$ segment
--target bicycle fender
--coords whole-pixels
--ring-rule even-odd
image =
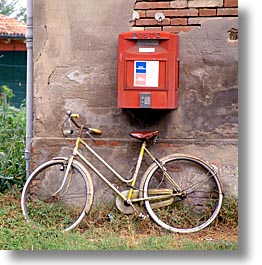
[[[80,167],[86,175],[90,175],[87,169],[83,164],[76,160],[73,160],[73,164],[74,164]],[[54,160],[61,160],[68,161],[69,159],[69,157],[55,157],[51,159]]]
[[[54,160],[63,160],[67,161],[70,159],[67,157],[55,157],[51,159]]]

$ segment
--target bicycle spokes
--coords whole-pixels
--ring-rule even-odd
[[[161,168],[157,167],[151,171],[145,183],[144,192],[149,199],[145,202],[146,207],[153,220],[166,229],[176,232],[192,232],[197,231],[211,223],[216,216],[221,206],[222,198],[222,193],[216,176],[210,167],[190,157],[175,157],[166,161],[165,166],[168,176],[166,179]],[[177,188],[178,186],[180,190],[178,192]],[[171,177],[173,181],[169,181]],[[175,187],[172,183],[176,183]]]
[[[86,178],[82,173],[81,169],[72,164],[70,170],[64,170],[68,169],[63,160],[54,160],[36,172],[27,184],[23,194],[23,198],[22,203],[23,211],[27,219],[31,221],[35,224],[47,227],[53,227],[60,230],[69,230],[76,226],[80,222],[88,208],[87,209],[88,198],[92,199],[93,190],[87,182]],[[67,171],[69,175],[65,176],[65,171]]]

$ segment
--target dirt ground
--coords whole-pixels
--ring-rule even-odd
[[[176,235],[177,239],[182,241],[186,239],[192,240],[196,242],[201,242],[208,241],[217,242],[223,240],[229,242],[233,242],[237,243],[238,241],[238,231],[237,227],[233,227],[222,226],[218,227],[207,228],[195,233],[185,234],[178,234]]]

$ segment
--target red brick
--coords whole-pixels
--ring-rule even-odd
[[[117,147],[122,145],[123,144],[119,141],[114,140],[110,140],[108,143],[109,146],[112,147]]]
[[[162,22],[159,22],[155,19],[142,19],[136,20],[136,26],[152,26],[157,25],[155,26],[160,25],[170,25],[170,20],[169,18],[165,18]]]
[[[205,7],[222,7],[223,5],[223,0],[191,0],[189,1],[188,2],[188,7],[198,7],[196,8]]]
[[[170,148],[171,146],[171,148],[175,146],[171,143],[167,143],[161,142],[163,143],[158,143],[159,148]]]
[[[238,8],[218,8],[217,11],[217,16],[238,16]]]
[[[165,9],[170,7],[170,2],[139,2],[135,4],[135,9],[147,9],[145,10],[152,9]]]
[[[187,8],[188,6],[188,4],[186,0],[181,0],[177,1],[178,0],[174,1],[171,1],[170,4],[170,8]]]
[[[160,12],[164,13],[164,10],[158,11],[160,10],[149,10],[145,11],[146,13],[146,17],[149,18],[154,18],[156,13]]]
[[[187,25],[187,18],[172,18],[171,21],[171,25]]]
[[[146,16],[147,18],[154,17],[156,13],[161,12],[166,16],[164,17],[185,17],[198,16],[198,10],[196,9],[188,9],[174,10],[171,9],[167,10],[147,10],[146,12]]]
[[[224,7],[238,7],[238,0],[224,0]]]
[[[166,17],[187,17],[198,16],[198,9],[182,9],[180,10],[164,10],[162,11]]]
[[[146,11],[144,10],[143,10],[136,11],[139,13],[139,17],[142,18],[146,18]]]
[[[130,27],[130,31],[141,31],[145,30],[145,28],[141,26],[142,27]]]
[[[94,144],[97,146],[106,146],[107,144],[107,142],[103,140],[96,140]]]
[[[216,9],[212,9],[202,8],[204,9],[199,9],[199,16],[216,16]]]
[[[200,25],[206,21],[210,20],[221,19],[219,18],[215,16],[216,17],[200,17],[188,18],[188,25]]]
[[[160,26],[156,27],[145,27],[145,30],[150,31],[161,31],[162,30],[161,26],[159,27]]]

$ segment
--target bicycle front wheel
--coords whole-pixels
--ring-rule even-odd
[[[30,176],[24,186],[21,199],[21,203],[22,211],[27,221],[30,222],[34,225],[60,230],[69,231],[78,225],[86,213],[90,210],[93,200],[93,183],[91,177],[85,169],[79,162],[75,161],[71,164],[68,176],[65,180],[65,174],[68,162],[66,159],[55,159],[45,163],[37,168]]]
[[[223,197],[222,188],[217,174],[209,164],[195,157],[185,155],[174,154],[159,160],[171,178],[169,179],[157,165],[153,164],[146,173],[143,190],[144,190],[144,197],[148,198],[145,202],[146,209],[153,220],[162,227],[173,232],[184,233],[189,233],[198,231],[209,225],[217,216],[221,207]]]

